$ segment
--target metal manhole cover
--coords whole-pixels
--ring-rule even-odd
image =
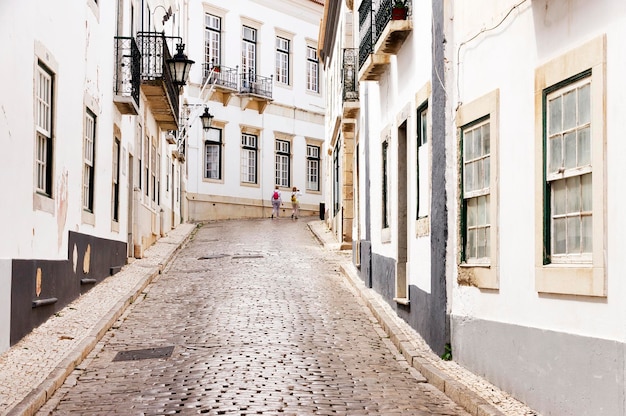
[[[112,361],[134,361],[146,359],[161,358],[169,358],[173,352],[174,346],[166,346],[168,347],[154,348],[140,349],[136,350],[122,351],[118,352]]]
[[[202,256],[197,259],[200,260],[204,260],[217,259],[225,257],[227,257],[227,255],[225,254],[214,254],[212,255]]]

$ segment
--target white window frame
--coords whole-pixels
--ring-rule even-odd
[[[417,135],[416,139],[417,149],[417,212],[416,214],[417,220],[428,217],[430,210],[430,185],[431,181],[430,172],[430,142],[429,138],[430,132],[429,124],[430,116],[429,112],[428,101],[426,101],[417,108]]]
[[[85,116],[85,120],[83,144],[83,183],[82,204],[83,210],[88,212],[93,213],[95,200],[94,196],[95,176],[95,154],[96,132],[96,115],[86,107]]]
[[[490,120],[487,118],[467,126],[462,127],[463,149],[462,165],[463,201],[466,218],[464,231],[465,243],[463,249],[465,261],[469,264],[490,264],[490,246],[491,242],[490,233],[491,226],[490,221],[490,201],[491,195],[490,176],[491,150],[486,148],[486,142],[490,142]],[[479,145],[474,144],[480,141]],[[480,149],[475,148],[480,145]],[[481,213],[481,204],[483,208]]]
[[[536,165],[543,168],[535,170],[536,219],[535,224],[535,287],[538,292],[557,294],[607,297],[606,266],[605,260],[606,246],[606,197],[605,193],[606,181],[605,165],[606,151],[605,137],[606,133],[606,35],[602,35],[550,61],[535,70],[535,80],[535,157]],[[592,181],[593,196],[591,209],[592,225],[592,250],[590,261],[581,256],[578,261],[558,262],[549,254],[550,198],[548,183],[549,177],[544,160],[548,157],[547,150],[547,97],[551,90],[586,77],[591,81],[591,166],[593,166]],[[562,175],[566,174],[568,170],[563,170]]]
[[[241,183],[256,184],[257,182],[257,161],[258,141],[258,137],[259,136],[247,133],[242,133],[241,138]]]
[[[243,87],[251,87],[247,83],[255,82],[256,78],[257,54],[257,29],[244,25],[242,28],[242,59],[241,66],[242,79],[244,83]]]
[[[205,139],[204,160],[205,164],[204,173],[204,179],[217,180],[222,180],[221,170],[222,172],[222,138],[223,130],[219,128],[210,127],[206,134]]]
[[[36,168],[35,183],[35,189],[37,193],[48,197],[52,197],[52,183],[51,170],[53,142],[52,133],[53,113],[54,74],[39,61],[35,76],[35,118],[36,140],[35,164]]]
[[[151,191],[152,201],[155,202],[157,201],[157,192],[158,188],[157,177],[158,179],[157,170],[157,149],[155,144],[152,140],[151,142],[150,165],[151,174],[150,172],[151,180]]]
[[[285,37],[277,36],[276,39],[276,61],[275,76],[276,82],[286,85],[290,85],[290,53],[291,41]]]
[[[306,189],[310,191],[320,191],[320,168],[321,164],[320,161],[321,147],[316,145],[307,144],[307,176]]]
[[[120,216],[120,174],[121,152],[121,141],[115,136],[113,141],[112,164],[112,208],[111,217],[113,222],[119,222]]]
[[[319,61],[317,55],[317,51],[315,47],[309,46],[307,45],[306,55],[307,59],[306,90],[312,92],[319,93]]]
[[[291,156],[290,152],[291,148],[291,142],[286,140],[276,139],[275,142],[275,185],[279,185],[281,187],[290,187],[290,160]]]
[[[592,243],[592,198],[591,133],[591,107],[590,96],[592,87],[590,76],[553,90],[546,96],[546,124],[547,128],[546,149],[546,184],[550,197],[550,262],[555,263],[591,263]],[[575,98],[574,118],[572,126],[563,126],[566,110],[564,101],[566,96]],[[586,157],[579,152],[579,146],[587,148],[586,159],[573,161],[575,165],[566,166],[568,163],[567,150],[571,148],[574,144],[574,158]],[[562,253],[556,240],[557,224],[561,224],[565,233]],[[583,90],[589,94],[586,114],[580,114],[580,97]],[[576,242],[572,237],[576,230],[571,222],[581,219],[578,228],[579,234]],[[555,114],[551,110],[555,108],[560,107],[559,122],[561,126],[556,126]],[[568,183],[577,182],[579,191],[572,193]],[[583,224],[587,224],[591,231],[585,240]],[[587,204],[583,197],[585,188],[588,192]],[[574,204],[578,198],[578,208],[566,205]],[[577,242],[579,246],[576,254],[573,247]],[[560,145],[559,152],[555,152],[557,144]],[[586,119],[578,120],[579,114]],[[586,143],[580,142],[586,138]]]
[[[212,67],[221,65],[221,17],[209,13],[205,13],[205,74],[208,74]]]

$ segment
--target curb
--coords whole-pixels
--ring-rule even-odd
[[[394,318],[384,309],[373,295],[372,290],[366,287],[358,275],[353,264],[344,260],[338,264],[341,272],[349,283],[355,290],[364,303],[374,316],[391,342],[411,367],[418,371],[426,380],[430,384],[437,388],[453,401],[464,408],[467,412],[474,416],[506,416],[505,414],[476,393],[456,380],[444,371],[433,366],[431,362],[422,356],[417,348],[395,322]],[[337,244],[330,242],[327,237],[320,235],[311,222],[307,224],[311,232],[321,245],[335,251]]]
[[[21,400],[7,410],[6,416],[30,416],[35,415],[64,383],[66,379],[87,356],[132,303],[139,297],[144,290],[163,270],[172,260],[178,252],[189,240],[193,236],[196,226],[181,236],[181,240],[175,243],[163,240],[162,244],[171,245],[166,255],[157,264],[146,267],[137,267],[145,274],[130,292],[122,295],[120,300],[95,324],[93,328],[75,348],[63,357],[61,361],[49,374],[46,378]],[[132,267],[135,263],[128,264],[122,269]],[[92,290],[98,290],[96,285]],[[155,245],[160,243],[156,241]]]

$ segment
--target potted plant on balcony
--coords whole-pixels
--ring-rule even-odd
[[[406,4],[406,0],[394,0],[394,3],[392,7],[392,17],[391,15],[392,20],[406,20],[407,17],[408,7]]]
[[[218,65],[213,65],[213,70],[215,73],[219,73],[220,71],[220,66]]]

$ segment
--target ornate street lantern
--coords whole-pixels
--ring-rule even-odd
[[[196,62],[187,58],[183,51],[185,44],[179,43],[176,47],[177,51],[176,55],[172,58],[167,60],[168,65],[172,76],[173,82],[180,88],[185,85],[188,79],[191,65]]]

